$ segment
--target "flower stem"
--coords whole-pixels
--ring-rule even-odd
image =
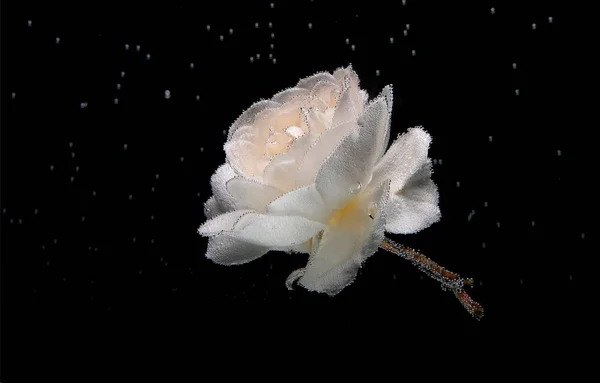
[[[473,287],[473,279],[462,279],[459,275],[444,268],[433,261],[424,255],[410,248],[396,242],[388,238],[384,238],[379,247],[408,260],[426,274],[441,283],[443,290],[451,290],[463,306],[472,316],[479,320],[483,317],[483,307],[478,303],[472,300],[463,288],[467,286]]]

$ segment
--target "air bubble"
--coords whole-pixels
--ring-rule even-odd
[[[308,29],[312,29],[312,23],[308,23]]]
[[[404,29],[403,34],[406,38],[408,35],[408,31],[406,30],[405,31]]]
[[[557,156],[561,156],[562,154],[561,150],[557,150]]]
[[[141,46],[139,45],[136,46],[136,51],[139,52],[140,52],[141,48]]]
[[[129,50],[129,44],[125,44],[125,50]]]
[[[515,95],[518,96],[520,95],[520,93],[519,89],[515,89]]]
[[[255,23],[255,28],[259,29],[257,28],[259,28],[259,23]]]
[[[123,146],[124,150],[127,150],[128,146],[128,144],[124,144]]]
[[[553,17],[548,17],[548,21],[551,25],[553,22]]]
[[[488,138],[490,143],[491,142],[493,141],[493,136],[490,135]]]
[[[394,42],[394,37],[390,37],[390,39],[389,39],[391,44],[395,43]]]
[[[512,63],[512,67],[513,69],[517,69],[517,63]]]
[[[165,99],[170,99],[171,95],[171,92],[169,90],[165,90],[165,91],[164,95]]]
[[[81,103],[80,104],[80,108],[83,109],[87,108],[88,104],[87,102],[83,102]]]
[[[120,74],[121,78],[124,78],[126,73],[124,72],[126,71],[122,71]]]
[[[271,33],[271,39],[274,39],[275,38],[275,34],[273,33]]]
[[[120,90],[121,89],[121,85],[122,84],[118,83],[116,85],[117,90]]]
[[[61,39],[58,37],[57,36],[55,40],[56,44],[59,44]]]
[[[376,202],[371,202],[368,207],[367,211],[368,215],[372,218],[374,218],[377,212],[378,206]]]
[[[351,46],[352,51],[355,51],[356,48],[354,44],[352,45]]]
[[[147,54],[146,57],[147,60],[150,60],[151,56],[150,54]]]
[[[376,70],[376,76],[380,76],[380,70]]]
[[[495,13],[495,8],[492,7],[490,10],[490,12],[493,16]]]
[[[224,41],[224,36],[222,35],[219,36],[220,41]]]
[[[194,62],[190,63],[190,69],[194,69],[194,63],[192,63]]]
[[[211,27],[212,26],[208,25],[206,27],[207,31],[210,31]]]
[[[352,186],[351,185],[350,191],[349,189],[350,194],[354,194],[358,193],[361,189],[362,188],[362,184],[359,182],[357,182],[357,183]]]
[[[532,30],[536,30],[537,28],[537,26],[534,22],[532,25]]]
[[[254,57],[252,57],[254,56],[250,57],[250,62],[253,63],[254,61]]]
[[[32,20],[28,20],[28,23],[27,23],[30,28],[32,25]]]
[[[229,34],[232,35],[233,33],[233,29],[230,28],[229,30]]]
[[[412,50],[412,56],[416,56],[416,50]]]

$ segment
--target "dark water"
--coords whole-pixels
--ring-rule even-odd
[[[547,339],[576,339],[579,318],[589,310],[583,301],[584,272],[591,257],[592,219],[589,205],[596,195],[588,179],[592,174],[591,139],[576,119],[582,106],[575,98],[582,74],[573,56],[581,47],[569,37],[565,8],[550,2],[406,2],[359,3],[318,1],[229,3],[120,5],[66,6],[2,5],[2,273],[3,375],[27,382],[27,378],[60,376],[78,362],[111,375],[119,366],[130,365],[130,355],[156,354],[185,349],[210,349],[220,344],[232,360],[253,351],[251,340],[280,340],[291,345],[323,344],[323,353],[331,353],[331,339],[398,345],[430,335],[459,336],[466,345],[504,337],[521,341],[535,335]],[[207,241],[195,232],[204,219],[203,203],[210,195],[209,178],[223,160],[224,131],[246,107],[318,71],[331,71],[351,63],[371,97],[388,84],[394,84],[393,135],[420,124],[433,136],[434,179],[439,188],[442,220],[418,234],[391,238],[417,249],[452,270],[476,280],[471,295],[487,309],[482,322],[474,321],[453,297],[407,262],[382,251],[370,258],[355,282],[333,299],[298,288],[290,293],[283,284],[288,273],[306,264],[306,256],[271,253],[247,265],[232,267],[219,266],[203,258]]]

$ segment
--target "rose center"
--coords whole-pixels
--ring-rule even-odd
[[[278,132],[271,129],[266,144],[266,154],[270,157],[272,157],[287,151],[289,146],[296,138],[301,137],[304,133],[300,127],[294,126],[289,126],[282,132]]]

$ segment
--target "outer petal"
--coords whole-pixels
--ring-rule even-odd
[[[348,87],[344,87],[341,92],[339,99],[337,102],[335,111],[332,122],[332,128],[340,125],[354,120],[357,116],[357,112],[353,104],[352,95],[352,89]]]
[[[198,232],[200,235],[207,236],[212,236],[220,234],[223,232],[228,232],[233,231],[236,224],[243,216],[253,212],[250,210],[236,210],[231,212],[230,212],[219,215],[205,222],[199,227]]]
[[[309,239],[325,228],[323,224],[309,220],[303,217],[295,216],[276,216],[250,213],[242,216],[235,225],[234,229],[236,237],[247,241],[254,244],[268,247],[272,249],[289,247],[301,244]]]
[[[334,83],[338,83],[337,82],[333,75],[327,72],[320,72],[313,75],[300,80],[297,85],[298,88],[302,88],[310,90],[320,81],[325,81]]]
[[[398,234],[408,234],[415,233],[430,226],[441,218],[441,214],[438,205],[439,196],[437,187],[431,178],[431,167],[429,161],[422,166],[420,170],[411,177],[402,189],[392,194],[388,209],[388,216],[386,224],[386,231]]]
[[[234,199],[237,207],[240,209],[251,209],[263,213],[267,204],[282,194],[280,190],[274,187],[240,177],[236,177],[228,181],[226,185],[227,190]]]
[[[371,182],[376,185],[386,179],[392,179],[391,191],[395,192],[402,188],[411,176],[417,172],[428,160],[428,149],[431,142],[431,137],[422,128],[418,127],[409,129],[406,133],[400,135],[390,147],[386,154],[382,157],[375,167],[373,173],[373,178]]]
[[[296,87],[292,88],[288,88],[278,93],[271,98],[272,101],[277,102],[283,104],[295,98],[300,96],[304,96],[309,94],[309,90],[301,88]]]
[[[367,258],[376,252],[384,236],[385,214],[385,209],[389,193],[389,181],[368,194],[359,202],[360,206],[341,221],[341,225],[328,228],[324,233],[316,253],[311,256],[303,274],[298,271],[287,279],[292,279],[300,275],[299,284],[310,290],[335,295],[354,280],[361,265]],[[372,202],[379,203],[373,220],[368,216],[367,209]]]
[[[209,259],[218,264],[227,265],[235,265],[247,263],[258,258],[267,253],[269,249],[265,247],[252,244],[237,238],[233,235],[224,233],[215,237],[209,238],[206,256]]]
[[[379,97],[384,97],[387,105],[388,116],[387,119],[387,124],[385,130],[385,134],[381,148],[381,152],[378,156],[378,159],[384,155],[389,144],[390,137],[391,123],[391,117],[393,105],[393,89],[391,85],[387,85],[382,91]]]
[[[235,177],[235,173],[233,169],[229,164],[225,163],[218,168],[212,176],[210,181],[214,199],[215,199],[215,204],[211,203],[210,207],[211,209],[218,208],[217,213],[223,213],[235,209],[235,204],[231,196],[226,189],[226,182]]]
[[[214,196],[212,196],[205,202],[204,207],[204,213],[207,219],[210,219],[220,214],[221,214],[225,213],[220,208]]]
[[[259,156],[259,148],[252,142],[245,140],[235,140],[226,142],[224,148],[228,162],[235,173],[248,178],[259,181],[261,178],[259,173],[258,175],[255,168],[256,164],[256,160]]]
[[[269,100],[262,100],[257,102],[241,114],[231,126],[229,130],[227,140],[229,141],[236,130],[241,126],[247,125],[251,125],[256,115],[266,109],[278,107],[280,104],[276,102]]]
[[[343,139],[341,143],[327,159],[318,172],[316,179],[316,187],[327,205],[335,207],[341,207],[354,197],[351,191],[358,191],[367,187],[371,179],[374,166],[384,138],[387,121],[387,106],[384,99],[378,99],[370,106],[361,120],[364,125],[352,131]]]
[[[269,203],[266,209],[269,214],[278,215],[292,215],[301,216],[317,222],[326,223],[327,218],[331,215],[332,211],[324,203],[320,195],[313,184],[294,190],[283,195]]]

